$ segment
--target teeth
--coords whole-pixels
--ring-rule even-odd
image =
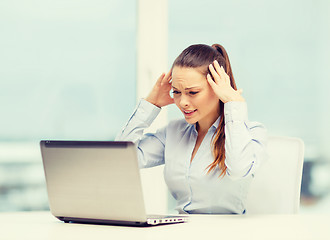
[[[193,111],[183,111],[188,114],[194,112],[196,110],[191,110]]]

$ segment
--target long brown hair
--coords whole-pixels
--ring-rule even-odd
[[[216,59],[221,67],[222,65],[230,79],[231,85],[236,91],[237,89],[236,84],[233,75],[228,55],[226,51],[222,45],[218,44],[214,44],[210,46],[202,44],[195,44],[197,45],[192,45],[185,49],[175,60],[172,66],[172,70],[176,66],[180,67],[195,68],[202,72],[206,76],[207,72],[212,76],[209,70],[208,66]],[[214,161],[208,167],[208,173],[216,169],[217,165],[221,172],[220,177],[225,175],[227,168],[225,164],[225,130],[224,107],[224,103],[219,100],[220,118],[219,126],[214,134],[212,144],[213,149]]]

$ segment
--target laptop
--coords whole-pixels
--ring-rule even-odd
[[[189,218],[185,215],[171,216],[147,216],[145,208],[138,164],[136,146],[131,142],[105,141],[64,141],[42,140],[40,144],[48,195],[49,205],[51,213],[60,220],[66,222],[105,224],[140,226],[147,226],[172,223],[186,222]]]

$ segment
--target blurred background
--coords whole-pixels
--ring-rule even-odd
[[[301,196],[301,214],[330,212],[330,106],[330,67],[330,2],[326,0],[280,0],[274,1],[252,0],[206,0],[202,1],[146,0],[59,0],[55,1],[33,0],[0,0],[0,211],[17,211],[48,210],[48,203],[39,145],[40,139],[112,140],[128,119],[140,97],[144,97],[162,71],[167,71],[178,54],[189,45],[197,43],[213,44],[220,43],[226,48],[230,58],[235,79],[239,88],[244,89],[244,95],[249,107],[249,119],[264,123],[270,135],[281,135],[301,138],[305,143],[305,155]],[[161,118],[163,123],[181,116],[174,106],[169,106]],[[173,201],[168,197],[168,210],[173,211]],[[155,59],[145,57],[155,55],[162,59],[159,65]]]

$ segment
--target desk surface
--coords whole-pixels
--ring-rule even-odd
[[[181,239],[185,240],[192,239],[244,239],[265,240],[272,239],[281,240],[285,239],[314,240],[330,240],[330,215],[247,215],[243,216],[235,215],[192,215],[189,222],[185,223],[162,226],[142,228],[119,226],[63,223],[55,218],[48,212],[18,212],[16,213],[0,213],[0,240],[30,239],[37,240],[57,239],[55,240],[77,239],[81,240],[88,239],[125,239],[136,239],[155,240],[164,239],[168,240],[175,239]]]

